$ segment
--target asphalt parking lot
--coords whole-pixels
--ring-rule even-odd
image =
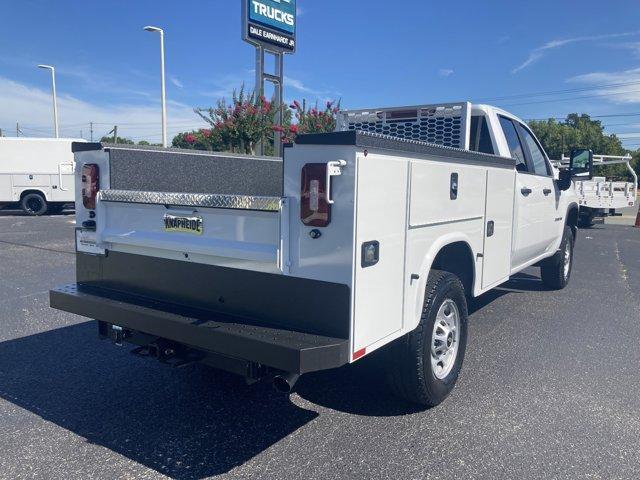
[[[291,397],[276,394],[268,383],[245,387],[243,380],[199,366],[175,369],[130,355],[127,350],[99,340],[94,322],[48,308],[48,289],[74,279],[73,215],[34,218],[4,214],[0,219],[0,478],[211,478],[398,478],[639,478],[640,466],[640,230],[626,225],[601,225],[579,232],[572,282],[563,292],[545,291],[533,268],[473,303],[466,360],[458,386],[443,405],[425,412],[388,395],[372,361],[367,361],[336,371],[304,376]]]

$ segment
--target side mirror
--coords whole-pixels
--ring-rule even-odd
[[[579,177],[583,179],[591,179],[593,171],[593,154],[591,150],[585,149],[576,149],[571,152],[569,167],[566,169],[561,169],[559,173],[558,186],[561,190],[568,190],[571,186],[573,177]]]
[[[589,177],[586,179],[591,179],[593,171],[593,151],[586,149],[576,149],[571,152],[569,167],[569,171],[572,177],[578,176],[585,177]]]

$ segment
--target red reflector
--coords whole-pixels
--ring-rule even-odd
[[[96,198],[99,187],[99,168],[97,164],[85,164],[82,168],[82,180],[81,184],[82,188],[82,199],[84,207],[88,209],[96,209]]]
[[[356,360],[362,357],[366,354],[366,347],[365,347],[353,353],[353,355],[352,359],[355,360]]]
[[[304,225],[318,227],[325,227],[331,222],[331,206],[327,201],[326,194],[327,184],[327,165],[324,163],[314,163],[303,166],[301,173],[301,200],[300,217]]]

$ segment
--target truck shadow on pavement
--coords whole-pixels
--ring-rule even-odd
[[[130,355],[127,348],[118,348],[98,339],[96,322],[86,322],[0,343],[0,397],[97,445],[104,447],[169,477],[183,479],[198,479],[224,473],[246,462],[323,414],[326,408],[359,415],[376,416],[404,415],[424,411],[421,407],[404,402],[394,397],[386,390],[378,356],[374,354],[355,364],[332,371],[304,375],[298,383],[297,393],[290,398],[274,391],[268,381],[247,387],[240,378],[197,365],[181,369],[175,369]],[[501,296],[525,289],[538,289],[537,283],[527,277],[516,278],[471,308],[474,313]],[[98,449],[94,454],[100,456],[105,454]]]
[[[0,343],[0,397],[84,438],[90,443],[102,446],[169,477],[184,479],[197,479],[224,473],[244,463],[316,418],[319,413],[296,406],[267,383],[247,387],[242,379],[200,366],[176,369],[130,355],[126,349],[119,349],[97,339],[97,325],[92,321]],[[104,452],[98,450],[93,452],[96,457],[104,456]],[[116,465],[121,461],[116,458],[112,463]]]

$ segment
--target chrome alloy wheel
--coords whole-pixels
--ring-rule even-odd
[[[570,271],[571,263],[571,253],[572,245],[570,241],[567,241],[564,252],[563,259],[563,273],[565,281],[568,277]]]
[[[450,299],[446,299],[442,304],[439,309],[436,317],[431,340],[431,363],[434,374],[440,380],[444,379],[451,371],[455,363],[458,351],[460,328],[460,314],[457,305]]]

